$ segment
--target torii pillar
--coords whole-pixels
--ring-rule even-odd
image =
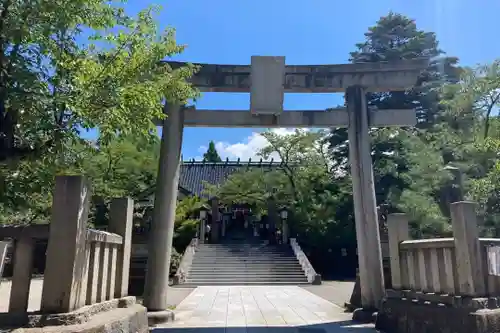
[[[153,317],[153,321],[166,321],[173,317],[172,311],[167,311],[168,305],[166,296],[169,284],[170,261],[171,257],[179,179],[181,151],[184,122],[184,110],[178,105],[166,105],[164,109],[167,116],[163,122],[163,127],[160,152],[160,157],[156,187],[153,215],[153,219],[148,237],[148,255],[146,277],[144,292],[144,305],[148,310],[148,316]]]
[[[346,98],[349,117],[348,132],[350,169],[352,179],[354,210],[358,253],[359,271],[361,291],[361,304],[366,310],[377,309],[385,293],[384,274],[383,269],[377,207],[375,194],[373,170],[371,155],[371,141],[369,131],[369,112],[366,101],[366,93],[364,88],[360,86],[354,86],[346,89]]]

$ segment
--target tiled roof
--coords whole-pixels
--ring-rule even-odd
[[[243,170],[247,168],[278,168],[282,164],[278,162],[248,162],[230,161],[214,163],[206,162],[199,162],[189,161],[181,163],[179,186],[187,190],[193,194],[202,197],[207,195],[204,193],[204,182],[214,185],[222,184],[231,174],[239,170]]]

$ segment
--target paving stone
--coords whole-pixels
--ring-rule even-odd
[[[152,332],[190,332],[192,328],[202,333],[216,332],[235,333],[264,333],[268,332],[299,333],[330,333],[341,332],[372,333],[376,332],[371,325],[354,325],[350,320],[351,315],[344,312],[342,308],[319,297],[297,286],[203,286],[195,289],[176,309],[176,321],[154,328]]]

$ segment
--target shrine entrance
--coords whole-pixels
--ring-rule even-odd
[[[349,155],[352,179],[361,289],[361,301],[364,308],[377,309],[385,291],[379,229],[375,198],[369,131],[371,127],[412,126],[416,123],[416,110],[375,110],[368,107],[365,93],[404,90],[414,85],[421,71],[428,67],[428,59],[415,60],[392,63],[369,63],[330,65],[305,65],[295,66],[285,65],[285,57],[252,56],[250,65],[225,65],[199,64],[200,70],[191,80],[193,85],[202,91],[215,92],[250,92],[250,111],[222,110],[199,110],[194,107],[184,107],[174,100],[165,105],[166,119],[159,125],[163,125],[159,167],[155,197],[152,231],[149,241],[149,253],[144,302],[149,311],[162,311],[168,307],[166,295],[168,287],[170,261],[179,179],[180,154],[184,126],[199,127],[286,128],[319,128],[348,127]],[[347,108],[335,108],[324,110],[283,111],[284,92],[325,93],[345,92]],[[218,235],[223,221],[216,198],[212,198],[212,232]],[[277,209],[270,200],[267,218],[270,232],[274,232],[277,222]],[[187,65],[179,62],[167,62],[173,69]]]

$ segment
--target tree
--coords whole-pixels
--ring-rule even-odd
[[[154,20],[155,7],[140,12],[136,18],[125,15],[119,1],[89,0],[65,1],[47,1],[43,0],[23,1],[6,0],[1,2],[0,34],[0,161],[52,153],[59,153],[67,148],[66,144],[76,139],[81,129],[98,128],[101,142],[119,134],[150,135],[155,132],[154,121],[163,117],[162,104],[165,99],[182,103],[196,95],[185,79],[192,75],[194,69],[190,66],[173,70],[160,61],[182,51],[183,47],[176,44],[173,30],[169,28],[159,33]],[[85,44],[78,42],[90,33],[90,37]]]
[[[208,162],[221,162],[222,160],[218,153],[217,149],[216,149],[214,141],[210,141],[209,144],[208,148],[206,152],[203,156],[203,159]]]
[[[375,26],[369,28],[364,41],[356,45],[356,50],[350,54],[352,63],[366,62],[395,61],[405,59],[430,58],[429,66],[420,76],[415,87],[402,92],[367,93],[367,100],[370,107],[381,109],[416,109],[418,121],[417,130],[400,128],[380,128],[371,130],[376,197],[378,203],[391,203],[391,211],[404,208],[401,201],[402,193],[413,184],[409,175],[411,164],[418,160],[414,155],[413,149],[424,146],[427,139],[443,120],[445,109],[441,103],[442,95],[441,87],[445,83],[456,83],[460,72],[455,66],[457,59],[453,57],[445,57],[443,51],[439,49],[435,33],[419,30],[414,21],[402,15],[391,12],[378,20]],[[331,156],[337,172],[347,175],[349,171],[348,156],[347,133],[346,129],[333,129],[329,137]],[[428,200],[427,192],[419,201]],[[437,156],[440,164],[443,157]],[[443,165],[439,166],[433,168],[441,169]],[[433,175],[443,175],[441,172]]]
[[[218,197],[224,203],[241,203],[250,204],[258,212],[265,213],[267,209],[267,200],[272,196],[275,200],[277,205],[286,207],[290,210],[289,221],[292,232],[300,237],[302,246],[321,249],[325,251],[337,242],[353,243],[355,240],[352,219],[344,219],[346,209],[351,202],[345,199],[349,190],[350,183],[345,183],[343,179],[337,180],[336,175],[331,172],[331,165],[326,150],[325,133],[299,130],[291,134],[282,135],[272,132],[260,133],[268,142],[257,154],[266,159],[273,157],[281,159],[281,165],[273,168],[264,167],[241,171],[230,175],[226,181],[218,187],[206,185],[207,192]]]
[[[106,145],[89,147],[86,143],[72,146],[71,164],[67,159],[68,166],[64,171],[70,174],[85,174],[92,183],[93,206],[107,206],[112,198],[128,196],[136,199],[141,192],[155,185],[158,156],[159,152],[159,138],[154,138],[150,140],[130,136],[114,138]],[[0,207],[0,223],[34,223],[46,223],[49,219],[53,188],[52,184],[54,178],[53,169],[42,161],[20,162],[15,173],[6,173],[5,177],[7,186],[1,188]],[[101,216],[92,210],[90,221],[99,225],[107,222],[107,210],[103,209]]]
[[[67,1],[24,1],[4,0],[0,4],[0,200],[4,212],[16,213],[26,222],[37,216],[46,217],[46,209],[49,205],[55,174],[92,173],[94,169],[84,162],[91,160],[103,161],[107,150],[117,148],[115,139],[132,137],[136,140],[155,140],[156,132],[155,121],[163,117],[162,106],[165,100],[183,103],[197,95],[186,80],[194,73],[195,68],[191,66],[173,69],[163,63],[164,59],[182,51],[184,47],[176,44],[173,28],[159,31],[153,17],[159,9],[154,7],[142,11],[135,17],[126,16],[120,1],[87,0]],[[80,139],[80,131],[88,129],[98,130],[96,140],[89,141]],[[97,190],[109,194],[110,182],[100,181],[102,185],[94,184]],[[94,174],[94,183],[98,182],[99,172],[107,173],[105,168]]]

